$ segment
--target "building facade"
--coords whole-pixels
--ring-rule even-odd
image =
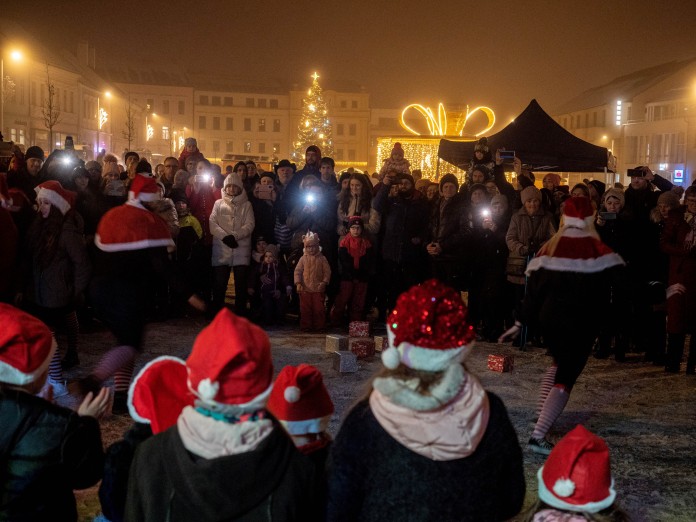
[[[553,115],[556,121],[566,129],[584,140],[611,149],[617,160],[617,173],[614,180],[624,182],[627,170],[639,166],[646,165],[678,185],[689,186],[694,180],[693,171],[696,166],[696,59],[672,62],[643,70],[615,79],[607,84],[587,91],[556,110]]]

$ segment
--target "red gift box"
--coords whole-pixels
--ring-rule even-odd
[[[361,338],[370,336],[370,323],[366,321],[351,321],[349,324],[349,337],[357,337]]]
[[[490,354],[488,357],[487,366],[489,370],[499,372],[508,372],[512,371],[513,367],[513,356],[509,355],[504,355]]]
[[[355,354],[358,359],[363,359],[375,356],[375,344],[374,340],[370,339],[359,339],[357,340],[353,340],[350,344],[350,351]]]

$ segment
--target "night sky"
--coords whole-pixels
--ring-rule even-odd
[[[324,88],[351,89],[362,86],[372,95],[372,108],[394,108],[413,102],[492,106],[502,124],[518,113],[535,97],[548,112],[586,90],[633,71],[673,60],[696,57],[696,0],[671,1],[522,1],[402,0],[396,3],[373,0],[310,2],[281,0],[179,2],[111,1],[74,1],[62,8],[61,2],[4,0],[2,10],[48,41],[74,50],[80,37],[97,46],[97,62],[135,60],[198,71],[222,71],[239,75],[240,83],[297,85],[307,88],[312,71],[317,70]]]

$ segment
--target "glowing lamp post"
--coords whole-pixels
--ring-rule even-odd
[[[5,81],[4,74],[4,55],[0,50],[0,134],[4,129],[4,99],[5,95],[4,88]],[[17,50],[12,50],[9,54],[12,61],[18,62],[22,61],[23,57],[21,51]]]

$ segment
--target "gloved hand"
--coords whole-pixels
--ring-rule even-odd
[[[515,324],[502,334],[498,339],[498,343],[502,343],[509,339],[515,339],[519,334],[523,325],[520,322],[516,321]]]
[[[227,247],[232,248],[236,248],[238,247],[238,243],[234,236],[233,235],[229,235],[224,237],[222,241]]]

